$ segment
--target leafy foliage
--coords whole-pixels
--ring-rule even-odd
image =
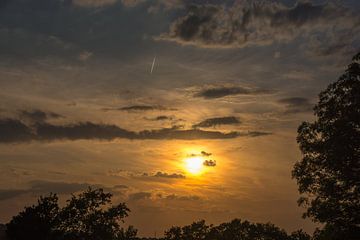
[[[10,223],[7,224],[7,236],[11,239],[40,239],[49,239],[55,235],[52,228],[56,224],[57,220],[57,216],[59,212],[58,199],[57,195],[51,194],[47,197],[42,197],[38,200],[38,204],[27,208],[12,219]]]
[[[360,67],[359,63],[360,53],[354,57],[352,62],[339,80],[329,85],[326,90],[320,93],[318,103],[314,109],[316,119],[313,123],[305,122],[299,126],[297,139],[303,156],[302,160],[295,164],[292,174],[297,181],[302,196],[299,200],[299,205],[305,206],[307,210],[303,217],[309,217],[318,222],[327,224],[323,232],[319,231],[315,234],[320,239],[357,239],[360,235]],[[328,233],[328,237],[322,238]]]
[[[210,225],[206,225],[204,221],[195,222],[190,225],[182,227],[173,227],[165,232],[165,240],[264,240],[310,240],[310,236],[302,231],[300,230],[289,235],[283,230],[269,223],[263,224],[258,223],[254,224],[247,221],[242,221],[238,219],[235,219],[230,222],[221,224],[217,226]]]
[[[121,240],[136,239],[137,230],[130,226],[126,231],[119,225],[128,214],[129,210],[123,202],[115,206],[110,206],[112,194],[106,193],[101,189],[92,190],[90,187],[88,190],[82,193],[77,196],[73,195],[67,202],[66,206],[60,208],[58,204],[58,198],[54,193],[47,197],[40,197],[38,204],[27,208],[12,219],[7,225],[7,234],[10,240],[35,239],[39,240],[60,239],[65,239],[69,240],[74,239],[101,240],[105,239],[112,240]]]

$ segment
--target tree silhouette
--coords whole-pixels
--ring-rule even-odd
[[[130,227],[126,230],[119,225],[128,214],[129,210],[123,202],[114,206],[110,206],[112,194],[106,193],[101,189],[97,189],[93,190],[90,188],[77,196],[73,195],[67,202],[66,206],[60,208],[58,204],[58,197],[51,193],[49,197],[40,197],[38,204],[27,208],[12,219],[7,225],[7,234],[10,240],[22,240],[26,239],[49,240],[57,239],[76,240],[86,239],[87,240],[126,240],[135,239],[138,230]]]
[[[311,217],[314,221],[327,224],[323,230],[315,232],[315,238],[320,239],[359,239],[360,233],[360,67],[359,63],[360,53],[358,53],[339,80],[329,85],[326,90],[320,93],[318,103],[314,109],[316,119],[313,123],[305,122],[299,126],[297,140],[303,155],[302,160],[295,164],[292,175],[297,181],[301,195],[298,204],[308,208],[303,217]]]
[[[36,239],[41,240],[52,239],[55,235],[53,227],[56,225],[58,213],[59,213],[58,198],[56,194],[51,194],[47,197],[40,197],[37,204],[26,208],[16,216],[14,216],[10,223],[7,224],[6,229],[6,233],[9,239],[19,240],[24,239]]]
[[[206,225],[204,220],[195,222],[190,225],[182,227],[178,227],[174,226],[165,232],[165,240],[310,240],[310,236],[301,230],[300,230],[289,235],[283,230],[270,223],[263,224],[259,223],[251,223],[247,221],[242,221],[238,219],[235,219],[230,222],[221,224],[217,226],[210,225]]]

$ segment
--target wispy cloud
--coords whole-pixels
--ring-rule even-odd
[[[106,108],[102,109],[105,111],[109,111],[113,110],[133,112],[142,111],[153,111],[157,110],[159,111],[163,111],[170,110],[168,111],[173,111],[177,110],[173,108],[168,108],[163,106],[157,105],[130,105],[132,106],[128,106],[117,108]]]
[[[17,197],[26,194],[30,193],[35,194],[47,194],[51,192],[59,194],[69,194],[74,193],[85,190],[89,187],[109,189],[109,188],[103,186],[98,184],[80,183],[75,183],[50,181],[38,180],[33,181],[29,182],[30,187],[25,189],[0,189],[0,201],[9,199]]]
[[[52,112],[48,112],[36,109],[34,110],[21,110],[19,113],[19,115],[20,119],[34,123],[35,122],[44,122],[50,119],[54,119],[63,118],[63,116],[59,114]]]
[[[170,174],[165,172],[158,172],[154,175],[152,176],[162,178],[178,179],[182,179],[186,178],[185,175],[181,174],[174,173]]]
[[[289,114],[294,113],[307,112],[311,112],[314,106],[310,101],[309,99],[301,97],[292,97],[288,98],[284,98],[277,101],[285,106],[286,110],[285,109],[285,113]]]
[[[222,125],[236,125],[241,123],[239,119],[238,118],[233,116],[228,116],[230,117],[224,117],[210,118],[193,125],[193,128],[205,128],[214,127]]]
[[[194,97],[201,97],[207,99],[213,99],[236,95],[243,95],[262,94],[269,93],[269,91],[267,90],[255,89],[242,87],[232,86],[234,87],[228,86],[216,86],[212,87],[207,87],[202,89],[198,91],[194,94]]]
[[[128,199],[130,201],[137,201],[146,199],[150,199],[152,195],[150,192],[137,192],[135,193],[129,194]]]
[[[196,129],[165,128],[153,130],[145,130],[138,132],[130,131],[119,127],[115,125],[100,124],[89,122],[81,122],[65,125],[55,125],[47,123],[39,123],[34,126],[30,127],[18,120],[14,119],[0,119],[0,129],[1,133],[0,140],[1,143],[15,143],[35,141],[75,140],[105,140],[109,141],[117,139],[145,140],[147,139],[158,140],[162,140],[166,139],[171,140],[175,139],[184,140],[209,139],[229,139],[244,136],[260,136],[258,135],[254,135],[253,132],[245,132],[241,133],[237,132],[232,132],[208,131]]]

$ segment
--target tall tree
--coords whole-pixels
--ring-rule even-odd
[[[301,196],[298,202],[307,209],[303,217],[309,217],[313,220],[325,224],[323,231],[317,231],[315,235],[321,240],[323,236],[328,235],[327,239],[359,239],[360,233],[360,64],[360,53],[355,56],[345,72],[337,81],[329,85],[326,90],[320,93],[318,103],[313,110],[317,120],[311,123],[306,121],[299,126],[297,140],[303,156],[301,160],[295,164],[292,175],[297,181]]]

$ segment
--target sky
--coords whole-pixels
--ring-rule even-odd
[[[271,222],[289,231],[302,228],[311,233],[316,225],[309,220],[300,218],[304,209],[297,206],[298,192],[295,180],[291,179],[292,166],[302,158],[296,142],[297,128],[301,122],[315,120],[311,110],[318,100],[317,95],[342,74],[352,57],[360,49],[360,2],[355,0],[331,1],[157,0],[2,0],[0,5],[0,222],[6,223],[25,206],[33,204],[39,196],[54,192],[58,193],[63,201],[71,194],[84,190],[90,186],[113,192],[113,203],[126,202],[132,212],[125,223],[134,225],[142,236],[160,235],[170,226],[189,224],[193,221],[203,219],[210,223],[216,224],[238,218],[259,222]]]

